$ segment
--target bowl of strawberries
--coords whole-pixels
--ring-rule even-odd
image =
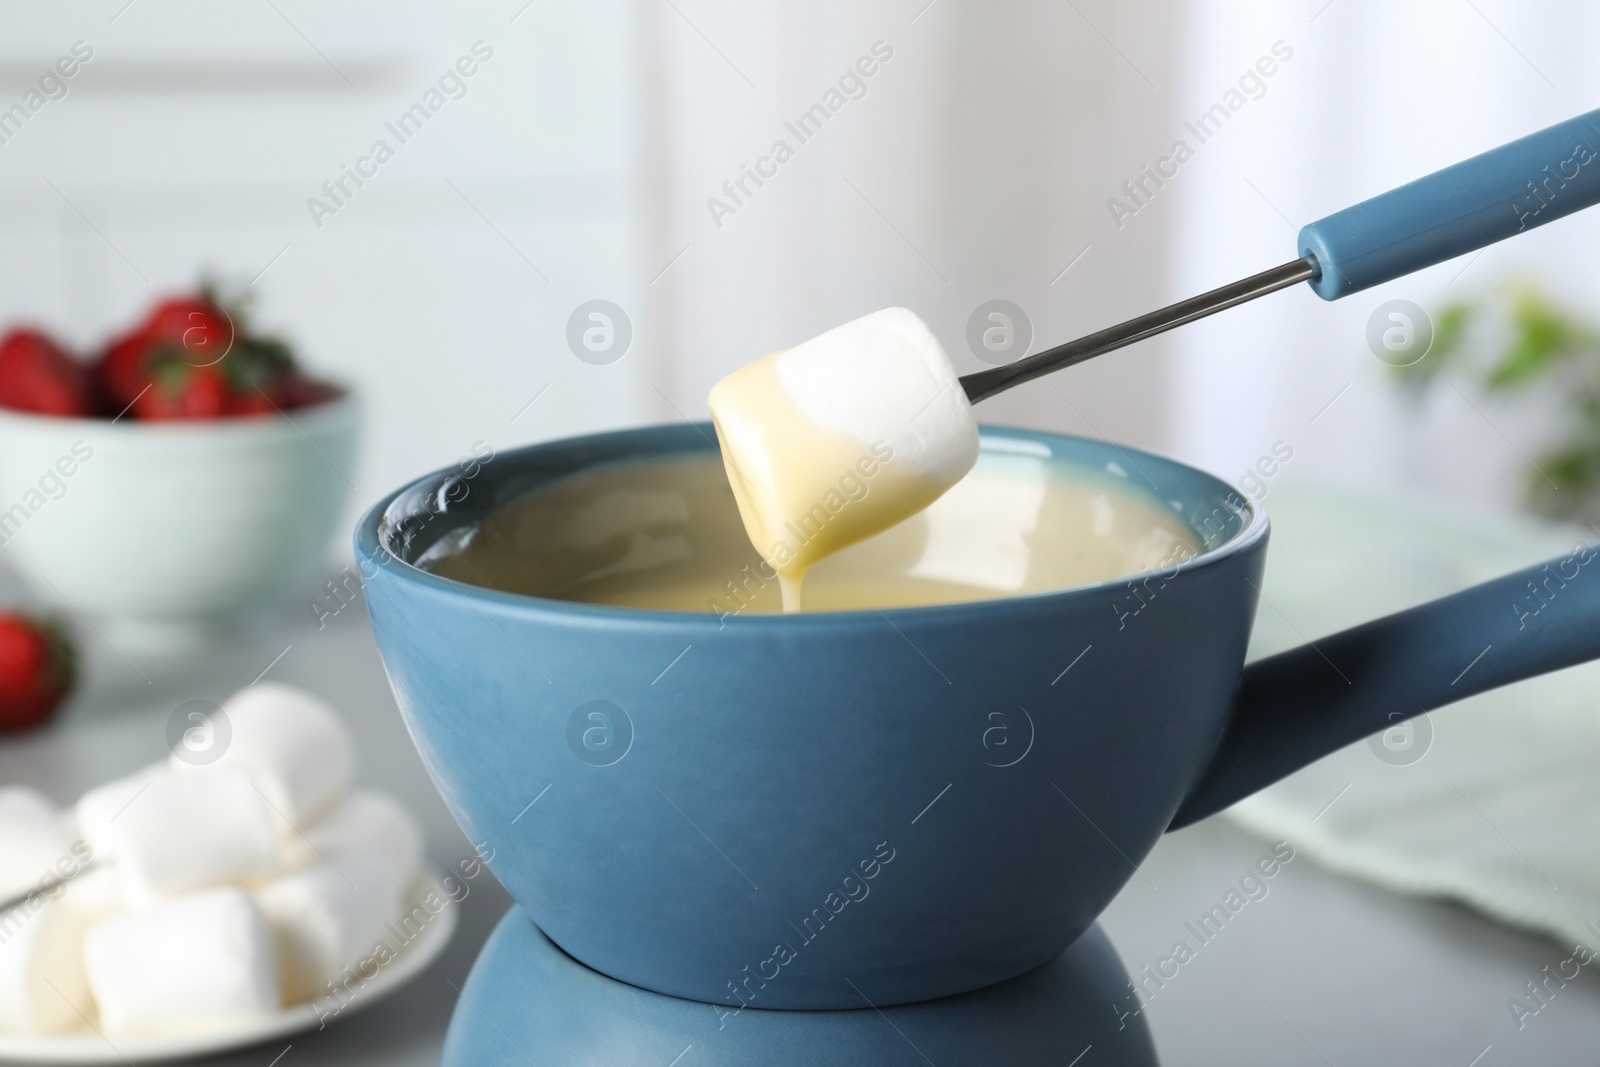
[[[319,574],[346,501],[357,436],[357,408],[347,390],[304,374],[286,342],[251,329],[240,304],[225,302],[209,289],[159,302],[139,324],[85,359],[36,328],[16,327],[0,336],[0,553],[41,596],[89,619],[118,648],[190,646],[226,629],[250,611]]]

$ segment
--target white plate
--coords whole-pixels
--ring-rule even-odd
[[[159,1062],[222,1052],[260,1043],[323,1026],[323,1021],[313,1003],[299,1004],[242,1025],[177,1036],[108,1039],[95,1033],[54,1036],[25,1036],[0,1033],[0,1062],[100,1065]],[[327,1019],[330,1025],[385,998],[426,968],[447,947],[458,922],[454,904],[447,904],[418,934],[352,996],[341,1011]],[[431,888],[443,895],[439,873],[431,868],[416,882],[410,902],[416,906]],[[324,1007],[337,1008],[337,1002],[327,1001]]]

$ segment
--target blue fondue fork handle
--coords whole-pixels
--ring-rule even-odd
[[[1324,299],[1336,299],[1480,248],[1600,202],[1600,110],[1595,110],[1493,149],[1303,226],[1298,236],[1300,254],[1314,262],[1320,272],[1307,283]]]
[[[961,385],[973,403],[1048,373],[1068,367],[1305,280],[1321,298],[1333,300],[1481,248],[1600,202],[1600,109],[1501,146],[1360,203],[1303,227],[1298,235],[1299,258],[1275,268],[1004,365],[962,376]]]

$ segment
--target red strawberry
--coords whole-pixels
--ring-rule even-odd
[[[95,368],[103,412],[113,415],[128,408],[138,420],[186,420],[265,415],[325,401],[339,394],[336,389],[298,376],[290,347],[280,339],[251,335],[205,290],[199,296],[170,299],[157,306],[138,329],[113,343]]]
[[[339,389],[326,383],[303,377],[296,373],[289,376],[282,384],[282,405],[285,410],[307,407],[331,401],[341,395]]]
[[[114,341],[93,368],[97,386],[109,414],[116,415],[132,404],[150,382],[144,367],[154,348],[141,332],[135,332]]]
[[[262,416],[275,414],[285,409],[270,394],[254,390],[232,396],[228,402],[227,415],[241,417]]]
[[[239,339],[224,366],[232,393],[232,414],[261,414],[280,411],[287,407],[285,392],[286,385],[296,373],[292,354],[286,343],[274,338],[248,337]]]
[[[115,415],[133,404],[153,384],[156,361],[166,356],[186,366],[205,368],[218,365],[233,348],[234,330],[230,317],[208,298],[172,298],[158,305],[137,329],[112,343],[96,367],[97,382],[106,408]],[[154,403],[155,408],[169,411],[171,404]],[[169,418],[209,416],[165,415]]]
[[[191,366],[167,349],[163,349],[153,359],[149,367],[150,387],[141,393],[133,406],[133,415],[140,420],[155,421],[216,419],[228,415],[232,394],[225,374],[219,366]]]
[[[71,644],[57,628],[16,614],[0,613],[0,732],[18,731],[33,728],[48,720],[71,688],[74,676],[74,654]]]
[[[145,339],[155,345],[180,349],[183,360],[193,365],[212,365],[221,360],[233,346],[234,332],[231,318],[210,299],[185,297],[164,301],[153,310],[140,331]]]
[[[28,329],[17,329],[8,333],[0,343],[0,405],[11,409],[64,417],[83,417],[92,413],[93,399],[87,369],[43,333]]]

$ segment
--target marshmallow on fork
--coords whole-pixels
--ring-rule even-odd
[[[79,826],[97,859],[113,861],[127,902],[135,908],[194,889],[260,877],[283,865],[272,811],[253,779],[242,771],[204,767],[190,774],[172,774],[158,767],[89,791],[78,804]]]
[[[819,559],[897,524],[933,502],[972,468],[978,456],[978,430],[969,401],[945,352],[924,322],[908,309],[888,307],[737,370],[711,389],[710,406],[733,492],[751,542],[781,580],[786,610],[798,610],[799,579]]]
[[[91,926],[85,937],[83,954],[89,986],[100,1011],[102,1030],[109,1036],[173,1034],[226,1026],[259,1018],[280,1008],[278,963],[272,933],[255,902],[241,889],[224,887],[179,897],[148,909],[118,915]]]
[[[263,683],[240,690],[220,707],[226,722],[226,742],[221,741],[223,727],[213,726],[218,743],[226,746],[218,757],[199,766],[174,753],[167,763],[176,774],[228,768],[248,773],[279,818],[279,833],[290,839],[329,810],[349,788],[354,768],[353,744],[343,723],[323,701],[303,691],[281,684]]]

